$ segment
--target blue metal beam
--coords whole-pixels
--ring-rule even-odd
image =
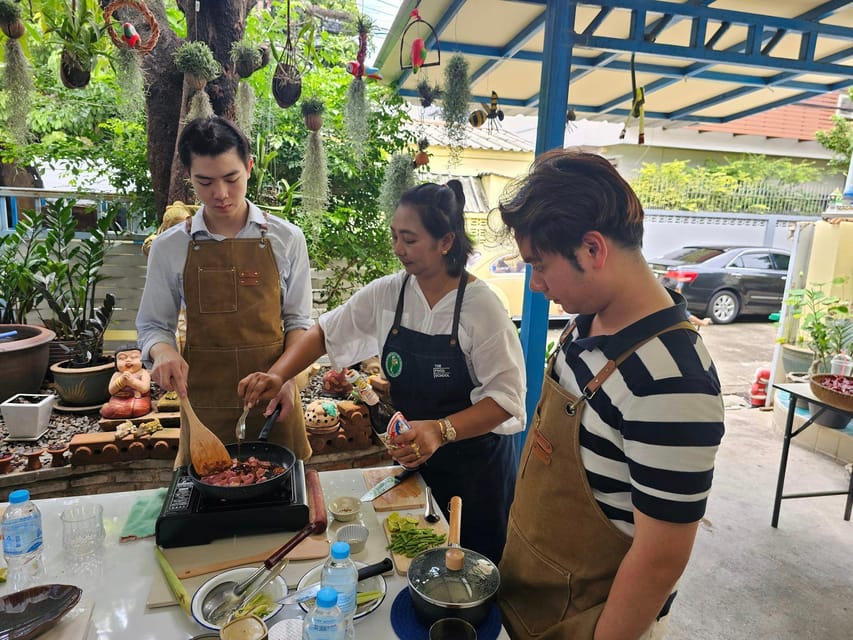
[[[482,65],[475,73],[471,75],[470,82],[472,85],[503,61],[516,55],[527,42],[543,28],[545,17],[545,13],[543,12],[517,33],[503,49],[502,53],[499,57],[489,61]]]

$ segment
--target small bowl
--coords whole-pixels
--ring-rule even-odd
[[[369,531],[367,527],[359,524],[353,524],[345,526],[338,530],[337,535],[337,540],[349,543],[351,555],[363,551],[369,535]]]
[[[247,616],[235,619],[229,622],[221,628],[219,636],[221,640],[268,640],[268,627],[262,619],[254,615]]]
[[[359,498],[351,496],[342,496],[332,500],[329,505],[329,509],[336,521],[343,522],[349,522],[354,520],[359,517],[361,505]]]

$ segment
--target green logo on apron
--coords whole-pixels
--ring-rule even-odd
[[[391,352],[386,356],[385,363],[385,367],[390,377],[395,378],[399,376],[402,370],[403,364],[402,360],[399,354],[395,352]]]

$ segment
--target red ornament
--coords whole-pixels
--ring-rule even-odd
[[[140,42],[140,37],[133,24],[129,22],[124,22],[122,28],[123,28],[122,39],[128,46],[130,48],[136,48]]]

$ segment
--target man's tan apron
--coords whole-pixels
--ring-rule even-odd
[[[605,366],[587,385],[579,398],[568,393],[551,376],[558,349],[549,361],[543,383],[543,389],[522,454],[509,520],[506,546],[500,566],[501,580],[499,599],[505,625],[512,638],[591,640],[617,571],[633,540],[617,528],[600,509],[589,485],[581,458],[579,441],[581,417],[585,404],[624,360],[645,343],[663,333],[693,326],[684,320],[642,341]],[[573,323],[561,336],[560,346],[575,328]]]
[[[267,370],[283,352],[284,340],[281,319],[281,291],[278,270],[271,244],[266,238],[266,229],[259,238],[216,241],[197,241],[191,238],[184,269],[184,290],[187,318],[186,344],[183,355],[189,366],[188,391],[191,404],[199,419],[225,443],[236,442],[235,427],[243,408],[237,392],[238,381],[250,373]],[[284,419],[273,426],[269,440],[292,450],[299,459],[306,459],[312,455],[304,425],[303,411],[298,391],[294,391],[294,406]],[[251,412],[247,422],[246,440],[256,440],[264,420],[260,406]],[[188,463],[188,430],[182,425],[177,465]]]

